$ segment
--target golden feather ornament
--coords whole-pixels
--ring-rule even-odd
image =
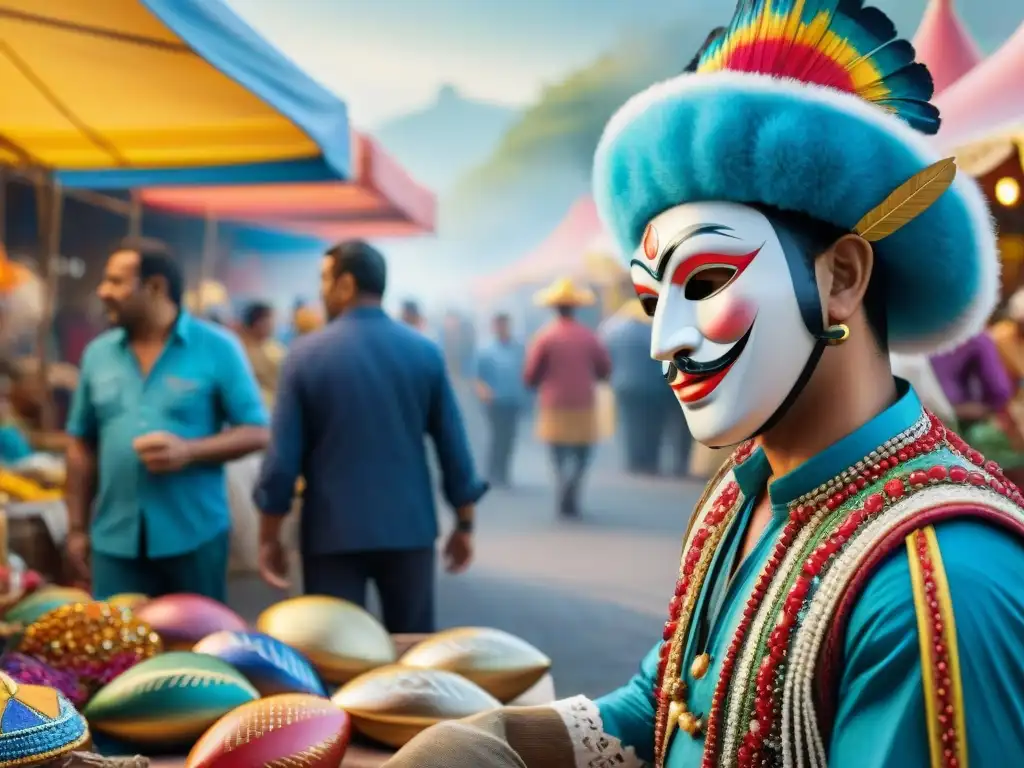
[[[935,163],[916,174],[897,188],[880,204],[866,214],[853,228],[854,232],[870,242],[876,242],[894,233],[929,208],[951,185],[956,175],[957,170],[954,158],[946,158]]]

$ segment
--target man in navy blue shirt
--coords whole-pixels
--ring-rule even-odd
[[[368,582],[373,581],[380,596],[385,624],[392,633],[431,632],[434,628],[435,545],[439,530],[424,436],[431,436],[443,475],[443,493],[457,518],[444,550],[448,571],[462,572],[471,562],[474,506],[488,488],[477,476],[462,420],[440,348],[421,333],[388,317],[380,306],[386,283],[386,266],[381,254],[363,241],[350,241],[331,248],[322,261],[321,290],[329,322],[325,328],[296,341],[281,373],[271,438],[254,499],[260,515],[260,573],[271,586],[287,588],[287,567],[280,539],[281,522],[291,508],[297,478],[305,478],[300,543],[305,593],[332,595],[364,606]]]

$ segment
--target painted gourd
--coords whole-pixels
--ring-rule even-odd
[[[175,650],[141,662],[100,690],[86,706],[83,713],[94,731],[134,745],[159,747],[192,744],[214,723],[226,713],[259,697],[258,693],[243,675],[225,662],[209,655]]]
[[[307,659],[294,649],[269,635],[248,631],[244,632],[222,631],[208,636],[195,645],[193,650],[198,653],[205,653],[221,659],[238,669],[263,696],[287,693],[303,693],[326,697],[326,691],[316,671]]]
[[[306,694],[281,694],[257,700],[243,705],[225,715],[206,731],[192,749],[185,762],[185,768],[238,768],[260,766],[301,766],[305,768],[339,768],[350,740],[351,726],[349,716],[325,698]]]
[[[396,653],[392,639],[383,626],[369,613],[353,603],[327,596],[304,596],[283,601],[268,608],[258,618],[257,629],[296,649],[312,662],[324,680],[341,685],[366,671],[395,662]]]

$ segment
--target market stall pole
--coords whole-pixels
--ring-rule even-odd
[[[52,334],[59,287],[59,271],[58,267],[63,200],[59,183],[46,174],[44,182],[36,184],[37,213],[39,232],[39,259],[44,287],[42,320],[39,327],[36,347],[39,360],[40,383],[44,392],[40,420],[43,431],[53,431],[57,426],[53,394],[49,378]]]
[[[208,211],[204,218],[204,226],[199,279],[197,290],[197,313],[202,316],[208,308],[206,304],[207,292],[203,290],[203,286],[213,279],[216,269],[216,254],[218,235],[218,226],[217,219]]]

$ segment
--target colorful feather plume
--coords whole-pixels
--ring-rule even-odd
[[[863,0],[742,0],[726,32],[710,39],[701,54],[695,71],[705,73],[725,70],[764,74],[832,88],[856,95],[899,117],[916,129],[927,134],[937,133],[940,123],[939,112],[930,102],[934,89],[931,75],[924,65],[915,61],[915,51],[910,43],[897,37],[895,26],[880,9],[863,6]]]

